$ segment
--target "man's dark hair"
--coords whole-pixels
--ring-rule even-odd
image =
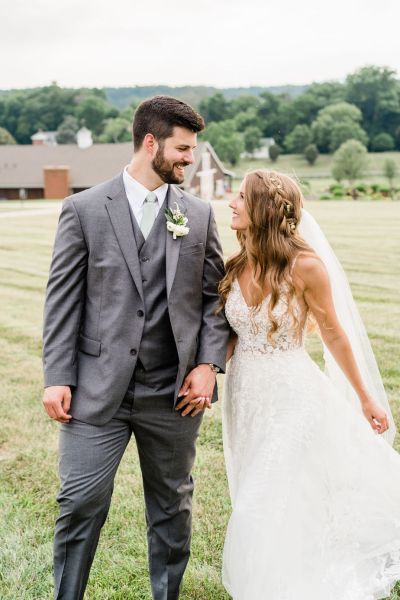
[[[175,98],[166,96],[156,96],[141,103],[136,110],[133,123],[133,139],[135,151],[140,148],[146,134],[151,133],[158,141],[162,141],[173,135],[173,128],[176,126],[183,127],[193,132],[199,132],[203,130],[205,125],[202,117],[187,104]]]

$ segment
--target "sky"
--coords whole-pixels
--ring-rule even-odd
[[[249,0],[127,0],[0,0],[1,37],[0,42],[0,89],[33,87],[47,85],[54,81],[64,87],[129,87],[137,85],[210,85],[218,87],[267,86],[290,84],[307,84],[313,81],[344,80],[346,75],[367,64],[389,66],[400,76],[400,0]]]

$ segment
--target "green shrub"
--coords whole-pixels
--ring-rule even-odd
[[[376,152],[381,152],[394,150],[395,144],[393,137],[389,133],[381,132],[375,136],[372,140],[371,145],[371,149]]]
[[[269,149],[269,155],[270,159],[272,162],[276,162],[278,158],[281,153],[282,149],[281,148],[278,144],[273,144]]]
[[[335,198],[340,198],[344,196],[345,196],[345,191],[343,189],[337,188],[332,193]]]
[[[355,187],[356,190],[361,193],[365,193],[364,194],[368,192],[368,187],[366,184],[362,183],[358,183]]]
[[[314,144],[310,144],[305,147],[304,152],[304,154],[303,152],[305,158],[310,165],[313,165],[316,161],[318,157],[319,154],[317,146]]]
[[[341,195],[345,195],[345,191],[343,186],[342,185],[337,183],[332,183],[329,188],[329,192],[332,194],[339,193],[339,191]]]
[[[330,200],[332,199],[331,195],[327,193],[324,193],[320,195],[320,200]]]
[[[371,191],[374,193],[380,192],[379,191],[380,187],[380,184],[378,183],[372,183],[370,186]]]
[[[381,184],[379,187],[379,192],[382,196],[386,197],[390,195],[391,190],[389,186],[385,184]]]

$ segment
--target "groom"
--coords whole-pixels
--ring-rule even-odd
[[[184,181],[184,167],[192,163],[197,133],[205,126],[202,118],[188,105],[173,98],[158,96],[139,105],[133,123],[134,153],[131,163],[116,178],[65,199],[59,222],[47,290],[44,329],[44,407],[51,418],[60,422],[60,513],[56,524],[54,554],[55,598],[78,600],[83,597],[101,530],[109,511],[115,474],[132,433],[137,445],[144,486],[151,585],[154,600],[176,600],[190,552],[193,481],[191,471],[195,456],[195,444],[204,411],[217,396],[216,373],[224,369],[228,327],[222,314],[214,314],[218,305],[217,284],[224,274],[221,248],[211,206],[174,186]],[[168,229],[164,210],[170,210]]]

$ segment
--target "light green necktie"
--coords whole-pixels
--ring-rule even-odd
[[[147,238],[154,223],[156,216],[156,211],[157,195],[153,192],[149,192],[145,199],[143,206],[143,212],[140,227],[142,232],[145,239]]]

